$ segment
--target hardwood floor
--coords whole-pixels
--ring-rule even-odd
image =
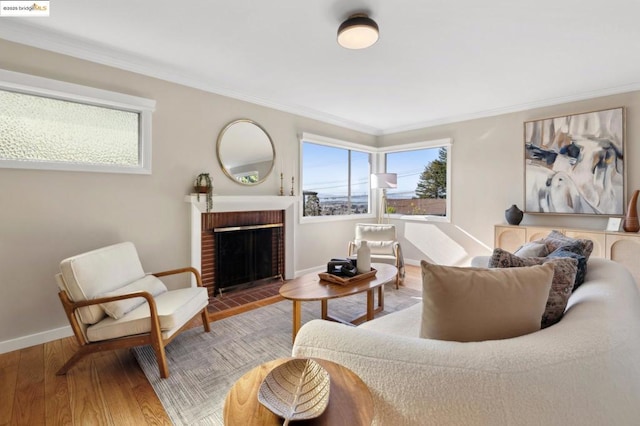
[[[82,360],[63,377],[54,374],[76,350],[75,338],[70,337],[0,355],[0,426],[11,425],[171,425],[170,421],[155,393],[133,356],[128,349],[115,350],[91,355]],[[210,319],[214,321],[282,300],[278,295],[261,301],[220,312],[210,313]],[[421,289],[420,267],[407,265],[404,285],[409,288]],[[201,326],[198,318],[193,326]]]

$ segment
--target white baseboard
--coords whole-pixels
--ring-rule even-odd
[[[405,258],[404,261],[405,265],[409,265],[421,267],[420,262],[422,261],[418,260],[410,259]]]
[[[306,269],[297,271],[295,273],[295,278],[297,278],[303,275],[316,272],[325,272],[326,270],[326,265],[322,266],[319,266]]]
[[[72,336],[73,332],[70,326],[67,326],[21,337],[0,342],[0,354],[22,349],[32,346],[67,337]]]

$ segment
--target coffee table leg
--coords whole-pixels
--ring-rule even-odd
[[[367,291],[367,301],[366,318],[368,322],[374,318],[374,306],[375,292],[374,294],[375,289],[371,289]]]
[[[301,302],[294,299],[293,304],[293,316],[292,320],[293,324],[292,337],[292,341],[295,341],[295,338],[298,332],[301,327]]]
[[[327,318],[328,320],[328,301],[326,300],[321,300],[321,318],[326,320]]]
[[[384,290],[383,286],[379,286],[378,289],[378,306],[380,311],[384,309]]]

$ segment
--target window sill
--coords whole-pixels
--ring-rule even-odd
[[[363,214],[357,215],[338,215],[316,216],[304,216],[300,217],[299,224],[307,224],[322,223],[342,221],[377,221],[376,216],[371,214]]]

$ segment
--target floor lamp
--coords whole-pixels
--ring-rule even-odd
[[[382,193],[380,199],[380,203],[378,211],[378,222],[379,224],[383,223],[384,219],[384,215],[387,214],[387,207],[386,190],[390,188],[397,188],[397,173],[375,173],[371,175],[371,189],[381,189]]]

